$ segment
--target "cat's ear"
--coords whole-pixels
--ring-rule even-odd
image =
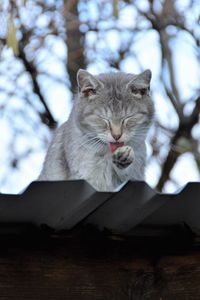
[[[149,89],[150,87],[150,83],[152,74],[150,70],[148,69],[146,70],[140,74],[135,76],[134,77],[134,78],[130,80],[131,81],[127,84],[127,88],[133,87],[137,89]]]
[[[77,80],[78,86],[80,90],[84,95],[85,96],[91,96],[95,94],[98,87],[103,87],[103,83],[101,82],[94,76],[88,72],[82,69],[79,69],[77,73]]]

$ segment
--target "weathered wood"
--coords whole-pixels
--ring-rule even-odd
[[[153,238],[123,238],[116,236],[110,236],[96,232],[90,233],[77,229],[75,232],[61,235],[52,234],[49,236],[32,232],[32,234],[10,235],[8,230],[5,236],[1,235],[0,260],[0,300],[14,299],[25,300],[33,299],[80,300],[128,300],[155,299],[169,300],[200,299],[200,248],[198,243],[192,244],[190,238],[177,239],[177,237]]]

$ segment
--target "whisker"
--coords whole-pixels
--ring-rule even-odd
[[[83,144],[82,142],[81,144],[74,141],[74,143],[72,143],[72,147],[74,147],[75,145],[74,151],[70,154],[72,155],[76,152],[81,148],[86,146],[87,145],[95,139],[97,138],[95,137],[92,138],[84,140]]]

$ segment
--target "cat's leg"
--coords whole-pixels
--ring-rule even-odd
[[[141,148],[140,150],[135,152],[132,147],[128,146],[122,146],[124,147],[120,147],[112,154],[113,164],[113,169],[114,171],[113,178],[116,185],[121,184],[130,180],[144,180],[144,168],[146,156],[146,152],[145,147]]]
[[[129,146],[123,146],[121,147],[120,147],[114,152],[112,156],[114,173],[113,174],[113,183],[115,187],[116,188],[130,180],[138,178],[136,179],[140,179],[138,173],[136,176],[135,168],[135,164],[137,165],[133,148]]]
[[[66,161],[64,154],[59,147],[58,149],[57,147],[57,151],[55,152],[53,147],[50,147],[42,170],[40,175],[38,179],[39,181],[43,181],[46,180],[51,181],[56,180],[54,181],[61,180],[67,180],[69,176],[69,168]]]
[[[124,146],[117,148],[115,152],[113,153],[112,158],[113,164],[119,169],[124,169],[131,165],[133,163],[134,159],[134,152],[132,147],[128,146]]]
[[[40,181],[50,181],[67,180],[68,178],[67,169],[64,168],[63,165],[58,164],[54,163],[54,164],[44,167],[40,175],[37,180]]]

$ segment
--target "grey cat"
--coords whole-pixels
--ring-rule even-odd
[[[48,150],[41,174],[38,180],[66,180],[83,179],[90,183],[97,191],[114,191],[121,185],[129,180],[143,180],[146,156],[145,138],[153,117],[154,111],[153,103],[149,94],[151,75],[151,71],[147,70],[138,75],[122,73],[122,72],[103,74],[95,76],[84,70],[80,69],[77,74],[77,79],[79,90],[74,100],[74,105],[68,121],[63,124],[56,132],[53,140]]]

